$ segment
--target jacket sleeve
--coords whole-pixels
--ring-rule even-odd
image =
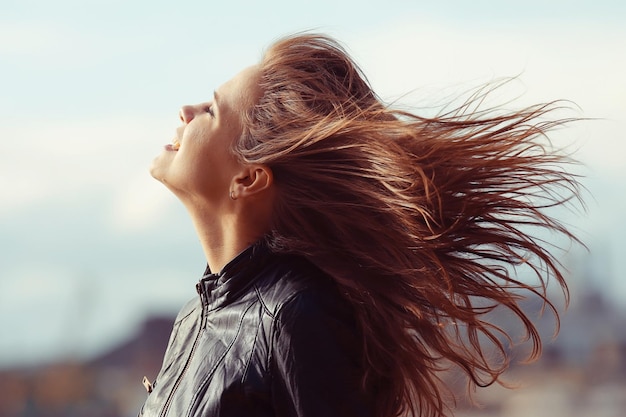
[[[372,416],[371,396],[366,395],[361,385],[363,371],[360,338],[351,310],[339,296],[333,297],[319,291],[305,291],[298,294],[281,308],[276,317],[270,359],[270,369],[272,373],[272,399],[276,415],[282,417],[329,417]]]

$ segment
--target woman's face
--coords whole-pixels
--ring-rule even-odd
[[[163,151],[154,161],[150,170],[153,177],[162,182],[184,202],[195,204],[222,204],[229,199],[231,182],[236,175],[241,166],[230,150],[233,141],[239,138],[242,132],[241,116],[245,110],[254,105],[260,95],[258,67],[254,66],[244,70],[223,85],[215,92],[213,100],[200,104],[184,106],[180,111],[181,126],[177,130],[176,135],[171,144],[166,145]]]

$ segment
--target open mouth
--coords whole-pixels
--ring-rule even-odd
[[[179,150],[180,146],[180,142],[175,138],[175,140],[174,138],[171,145],[171,149],[175,151]]]

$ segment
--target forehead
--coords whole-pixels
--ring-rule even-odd
[[[261,90],[259,85],[260,77],[260,69],[256,66],[247,67],[221,86],[216,92],[219,102],[218,106],[233,111],[241,111],[255,104],[261,94]]]

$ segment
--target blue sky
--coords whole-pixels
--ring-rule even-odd
[[[587,282],[602,288],[623,309],[626,286],[619,270],[625,255],[626,166],[624,162],[626,117],[626,8],[621,1],[542,1],[510,2],[330,1],[200,2],[96,0],[21,1],[3,0],[0,10],[0,135],[4,144],[0,159],[0,324],[8,336],[0,339],[0,365],[39,362],[58,357],[90,356],[127,337],[148,313],[174,313],[193,292],[205,260],[181,204],[146,173],[151,161],[174,134],[179,106],[206,100],[214,89],[261,56],[264,47],[281,35],[307,29],[323,31],[341,39],[362,67],[380,96],[391,101],[404,95],[403,103],[426,106],[498,77],[518,76],[510,91],[520,105],[560,98],[569,99],[578,105],[577,115],[599,119],[581,123],[555,134],[557,142],[577,151],[590,193],[588,215],[562,214],[578,230],[592,251],[589,255],[574,248],[565,259],[572,271],[573,293]]]

